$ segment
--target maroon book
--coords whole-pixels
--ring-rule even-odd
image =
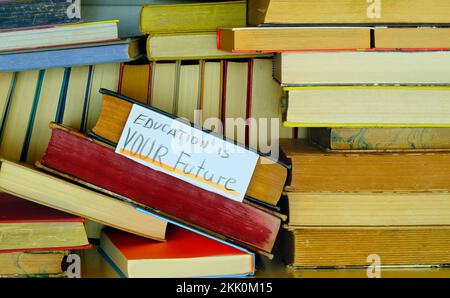
[[[47,167],[74,177],[109,191],[113,192],[166,214],[175,219],[188,224],[225,237],[230,240],[258,251],[271,252],[281,223],[280,219],[254,207],[228,199],[218,194],[207,191],[181,180],[161,172],[154,170],[115,153],[112,148],[102,145],[76,132],[57,126],[53,126],[51,139],[41,164]]]

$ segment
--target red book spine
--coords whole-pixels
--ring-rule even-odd
[[[116,153],[111,148],[100,145],[84,137],[56,128],[52,132],[51,140],[41,163],[46,166],[88,182],[126,197],[157,210],[161,211],[193,225],[201,227],[266,252],[271,251],[280,226],[280,219],[248,205],[230,200],[217,194],[204,190],[184,181],[142,165]]]

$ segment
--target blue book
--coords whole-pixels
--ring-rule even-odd
[[[26,27],[45,26],[60,24],[81,22],[81,13],[80,0],[4,0],[0,2],[0,29],[10,29]]]
[[[169,4],[184,3],[199,2],[194,0],[129,0],[125,1],[119,0],[82,0],[81,11],[84,21],[93,22],[113,19],[121,21],[118,23],[119,31],[119,37],[124,38],[133,37],[142,35],[139,29],[139,18],[141,7],[148,4]]]
[[[82,46],[71,48],[58,48],[50,50],[40,51],[8,52],[10,53],[0,54],[0,72],[13,72],[36,69],[44,69],[60,67],[67,67],[85,65],[90,65],[121,62],[131,61],[141,57],[143,53],[139,39],[128,39],[122,41],[106,43],[101,43],[89,46]]]

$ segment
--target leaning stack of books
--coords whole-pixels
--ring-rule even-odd
[[[219,48],[238,52],[279,52],[274,59],[274,76],[284,88],[287,102],[285,125],[291,127],[310,127],[310,140],[281,140],[281,148],[292,161],[291,181],[286,188],[289,223],[285,228],[284,253],[289,263],[295,267],[331,267],[375,265],[388,266],[435,266],[450,263],[447,252],[450,246],[449,146],[450,86],[450,44],[448,40],[449,29],[442,26],[450,23],[448,1],[410,1],[404,3],[373,1],[256,1],[249,0],[249,23],[258,27],[219,29]]]

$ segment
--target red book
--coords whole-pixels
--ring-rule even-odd
[[[62,250],[81,249],[90,247],[84,227],[84,219],[28,201],[22,199],[7,193],[0,193],[0,233],[1,237],[0,246],[0,253],[11,252],[41,250]]]
[[[254,255],[250,253],[211,239],[204,236],[176,226],[170,226],[167,231],[167,242],[159,242],[114,229],[107,229],[103,231],[101,239],[100,248],[120,273],[128,277],[196,277],[242,275],[254,274]]]
[[[80,134],[58,126],[54,125],[52,131],[52,135],[46,152],[41,162],[44,166],[69,175],[147,206],[171,218],[213,234],[222,236],[239,244],[257,250],[265,252],[271,252],[280,226],[280,219],[261,210],[246,204],[233,201],[217,194],[202,189],[182,180],[144,166],[114,152],[111,147],[103,146]]]

